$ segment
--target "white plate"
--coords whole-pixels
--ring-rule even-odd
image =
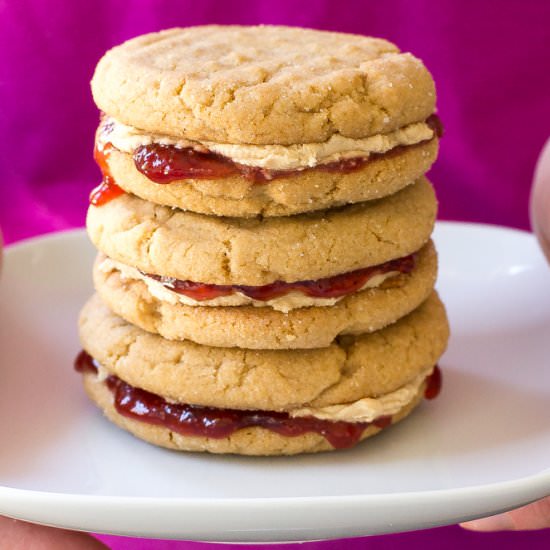
[[[0,513],[57,526],[137,536],[226,541],[284,541],[347,537],[409,530],[450,523],[504,510],[550,493],[550,273],[531,234],[489,226],[440,223],[435,234],[441,257],[440,291],[448,307],[452,326],[451,346],[441,362],[445,386],[439,399],[424,403],[409,419],[351,451],[291,458],[249,458],[180,454],[149,446],[108,423],[86,398],[71,363],[79,348],[76,326],[77,311],[91,292],[90,270],[94,253],[82,230],[27,241],[8,249],[0,292]]]

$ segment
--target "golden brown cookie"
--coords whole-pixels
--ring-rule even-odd
[[[107,256],[147,273],[212,284],[264,285],[279,280],[292,282],[307,279],[319,279],[378,264],[413,253],[427,242],[433,228],[437,205],[432,187],[424,177],[401,191],[383,199],[315,213],[280,218],[250,219],[212,217],[156,205],[126,193],[100,207],[90,206],[87,218],[87,230],[94,245]]]
[[[229,436],[221,439],[182,435],[167,428],[132,419],[119,414],[113,404],[113,395],[104,382],[99,381],[97,376],[87,372],[84,376],[84,386],[88,395],[103,411],[107,418],[123,429],[128,431],[137,437],[155,445],[181,451],[203,452],[260,456],[265,455],[290,455],[334,450],[333,446],[320,434],[312,432],[293,437],[281,435],[260,427],[252,427],[240,429]],[[394,424],[406,417],[422,400],[425,385],[422,385],[413,400],[392,417],[391,423]],[[359,439],[363,440],[380,432],[380,428],[373,424],[365,429]]]
[[[435,364],[445,349],[448,337],[448,326],[444,307],[434,292],[418,309],[389,327],[370,334],[342,337],[326,348],[307,350],[251,350],[202,346],[188,341],[170,341],[132,325],[112,313],[96,295],[85,306],[80,317],[80,336],[83,348],[107,370],[132,385],[181,403],[223,408],[288,411],[305,406],[324,407],[349,403],[369,397],[377,397],[397,390],[410,382]]]
[[[143,281],[122,277],[119,270],[109,271],[101,270],[102,258],[97,261],[94,268],[94,282],[99,295],[112,310],[129,322],[151,332],[160,334],[165,338],[179,340],[187,339],[207,346],[236,347],[255,349],[300,349],[326,347],[340,334],[371,332],[392,323],[410,312],[425,300],[432,291],[437,274],[437,259],[435,250],[431,241],[418,253],[414,270],[409,274],[386,280],[380,288],[373,288],[350,294],[331,306],[306,307],[293,309],[287,313],[275,310],[268,306],[262,307],[246,306],[223,307],[193,306],[165,301],[152,295]]]
[[[436,159],[438,148],[437,137],[419,144],[401,147],[371,158],[360,168],[349,172],[328,171],[309,169],[295,172],[288,176],[261,183],[237,175],[214,179],[190,179],[175,181],[168,184],[158,184],[149,179],[137,169],[131,154],[112,149],[106,159],[111,175],[121,188],[143,199],[154,203],[210,215],[242,217],[250,217],[261,215],[266,217],[283,216],[313,211],[380,198],[395,193],[426,173]]]
[[[431,76],[420,60],[384,40],[355,35],[277,26],[240,27],[236,26],[200,26],[152,33],[135,38],[107,52],[98,64],[92,82],[92,92],[99,108],[124,123],[149,131],[200,140],[209,140],[223,143],[278,144],[321,142],[336,134],[353,138],[385,133],[410,123],[425,120],[435,109],[435,91]]]

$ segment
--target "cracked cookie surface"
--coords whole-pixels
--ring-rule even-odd
[[[435,91],[432,77],[420,60],[384,40],[364,36],[279,26],[212,26],[172,29],[137,37],[107,52],[98,64],[92,82],[94,100],[100,109],[124,123],[150,131],[201,140],[210,140],[224,143],[277,144],[321,142],[336,134],[356,138],[390,131],[410,123],[425,120],[435,109]]]
[[[176,304],[160,300],[150,294],[145,283],[139,280],[122,278],[119,271],[104,272],[100,268],[101,258],[94,265],[94,284],[103,301],[118,315],[149,332],[157,333],[168,339],[177,340],[187,339],[204,345],[222,347],[236,347],[252,349],[303,349],[329,346],[339,334],[371,332],[392,323],[409,313],[425,300],[431,292],[435,283],[437,268],[437,259],[434,247],[431,242],[418,252],[416,266],[410,274],[397,276],[396,280],[380,288],[373,288],[354,293],[344,298],[332,306],[298,308],[285,313],[266,307],[241,306],[229,307],[205,307]]]
[[[175,181],[169,184],[157,184],[137,170],[131,154],[112,150],[106,160],[112,176],[119,186],[128,192],[154,203],[210,215],[242,217],[265,216],[283,216],[319,210],[342,205],[376,199],[395,193],[420,177],[431,167],[437,155],[439,141],[435,138],[427,142],[405,147],[369,159],[363,167],[351,172],[331,172],[309,169],[261,184],[255,183],[245,177],[233,176],[216,179],[190,179]]]
[[[264,285],[279,280],[290,282],[328,277],[370,266],[408,255],[418,250],[428,241],[434,225],[437,205],[433,189],[425,177],[389,197],[336,209],[287,217],[258,219],[222,218],[192,213],[153,204],[132,195],[125,194],[100,207],[89,206],[87,220],[88,233],[95,246],[109,257],[147,273],[210,284]]]
[[[419,308],[390,326],[370,334],[343,336],[326,348],[307,350],[253,350],[209,347],[186,341],[170,341],[132,325],[116,315],[95,295],[83,308],[80,318],[80,337],[84,349],[106,369],[131,385],[182,403],[223,408],[272,410],[289,410],[303,405],[321,407],[350,402],[367,397],[376,397],[396,390],[436,363],[446,347],[449,331],[444,307],[434,291]]]

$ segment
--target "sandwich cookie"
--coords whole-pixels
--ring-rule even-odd
[[[437,377],[433,367],[445,349],[448,337],[448,326],[443,306],[434,292],[422,306],[390,327],[368,335],[344,337],[327,348],[315,350],[278,351],[259,351],[213,348],[186,342],[172,342],[142,330],[115,316],[95,295],[84,308],[80,320],[80,336],[85,353],[78,366],[85,374],[87,392],[114,421],[147,440],[174,448],[252,454],[286,454],[323,450],[352,444],[407,414],[421,398],[426,389]],[[214,429],[220,424],[231,427],[230,432]],[[122,403],[142,403],[128,410]],[[249,452],[242,444],[249,441]],[[266,435],[267,430],[279,436]]]
[[[421,61],[384,40],[362,36],[274,26],[245,27],[231,26],[208,26],[164,31],[139,37],[110,50],[99,62],[92,81],[94,100],[106,115],[97,134],[96,153],[107,181],[152,202],[203,213],[227,216],[281,216],[379,198],[394,193],[427,171],[435,159],[440,126],[435,113],[435,91],[433,79]]]

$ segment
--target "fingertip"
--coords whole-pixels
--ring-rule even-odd
[[[515,527],[511,517],[508,513],[504,513],[493,516],[461,523],[458,525],[467,530],[479,532],[487,532],[500,531],[513,530]]]

